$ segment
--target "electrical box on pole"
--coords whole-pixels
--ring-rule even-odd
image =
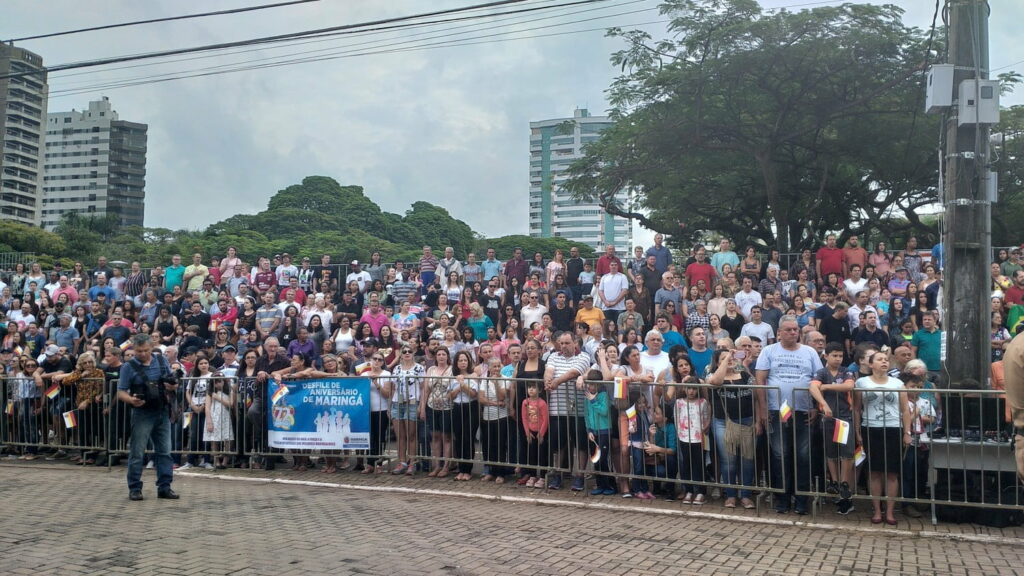
[[[999,82],[995,80],[968,79],[961,82],[959,88],[958,111],[958,125],[973,124],[994,124],[999,122],[1000,113],[999,108]]]
[[[955,68],[952,64],[935,64],[928,70],[927,81],[925,111],[929,114],[941,113],[944,109],[953,106],[954,88],[953,80]]]

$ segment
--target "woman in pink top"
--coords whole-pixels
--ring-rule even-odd
[[[886,243],[883,241],[876,243],[874,251],[869,255],[868,260],[869,264],[875,267],[875,275],[883,279],[887,277],[891,269],[891,259],[886,250]]]

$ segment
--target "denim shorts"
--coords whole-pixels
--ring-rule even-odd
[[[394,402],[391,408],[390,415],[392,420],[418,421],[418,403],[402,403]]]

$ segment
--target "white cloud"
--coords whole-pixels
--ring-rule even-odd
[[[404,213],[415,200],[437,203],[486,236],[527,232],[528,145],[529,121],[569,116],[577,105],[601,115],[607,107],[604,91],[619,71],[608,64],[609,53],[621,47],[620,41],[592,33],[343,59],[199,78],[52,99],[50,110],[80,108],[105,93],[123,118],[150,124],[146,225],[196,229],[236,213],[262,211],[271,195],[311,174],[331,176],[344,184],[358,184],[386,211]],[[468,5],[466,0],[369,2],[360,1],[316,3],[229,16],[136,27],[21,43],[44,57],[46,64],[226,41],[414,13],[436,8]],[[165,0],[144,2],[105,0],[99,9],[83,10],[79,1],[5,0],[4,9],[5,36],[16,36],[198,11],[236,7],[239,3],[227,0],[187,4]],[[217,58],[52,78],[51,90],[70,86],[73,81],[131,77],[374,40],[364,36],[279,50],[268,50]],[[1024,45],[1016,42],[1014,24],[1024,16],[1024,6],[1015,2],[994,2],[991,37],[994,68],[1024,59]],[[537,34],[663,19],[654,11],[529,33]],[[907,23],[926,29],[931,21],[931,2],[900,0]],[[658,5],[652,1],[580,15],[578,19]],[[796,0],[763,0],[766,7],[802,4]],[[418,30],[388,35],[402,41]],[[643,26],[659,37],[664,26]],[[549,23],[521,24],[520,29]],[[1016,94],[1009,103],[1022,102]]]

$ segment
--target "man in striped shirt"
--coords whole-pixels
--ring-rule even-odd
[[[578,343],[570,332],[562,332],[557,337],[557,351],[548,357],[545,370],[545,388],[548,392],[551,446],[554,452],[553,465],[558,468],[572,464],[570,454],[574,448],[577,455],[576,466],[573,470],[572,491],[581,491],[584,487],[583,471],[587,457],[588,443],[584,417],[586,399],[583,390],[577,387],[577,378],[587,372],[590,362],[586,355],[580,352]],[[561,488],[562,478],[557,470],[549,475],[548,488],[554,490]]]

